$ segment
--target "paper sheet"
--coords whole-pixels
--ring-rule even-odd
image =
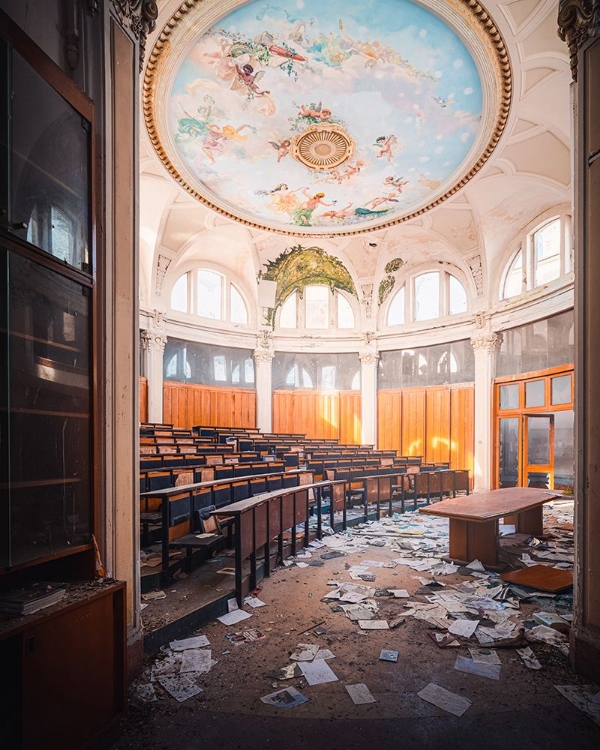
[[[304,675],[309,685],[314,685],[337,681],[338,679],[327,663],[324,659],[315,659],[311,662],[300,662],[299,666]]]
[[[176,640],[168,644],[173,651],[183,651],[187,649],[195,649],[210,645],[209,640],[205,635],[198,636],[180,640]]]
[[[363,630],[384,630],[389,629],[388,621],[384,620],[358,620],[359,627]]]
[[[308,701],[309,699],[307,698],[293,687],[288,687],[283,690],[277,691],[261,698],[262,702],[276,707],[289,708],[296,706]]]
[[[457,656],[454,668],[455,670],[494,680],[499,680],[501,667],[499,664],[494,664],[481,662],[477,662],[464,656]]]
[[[244,611],[245,610],[237,609],[217,618],[220,622],[226,625],[233,625],[252,616],[251,614]]]
[[[159,684],[174,698],[179,702],[183,702],[196,695],[203,692],[201,688],[196,685],[190,678],[185,675],[176,676],[164,675],[158,678]]]
[[[448,629],[448,632],[459,636],[468,638],[473,635],[479,624],[479,620],[468,620],[457,620],[452,623]]]
[[[360,684],[348,685],[347,684],[346,689],[355,704],[359,705],[377,702],[376,700],[372,695],[367,687],[364,683],[358,683]]]
[[[515,649],[524,662],[526,666],[530,669],[537,670],[541,669],[541,665],[530,646],[522,649]]]
[[[483,663],[500,665],[501,663],[500,659],[496,651],[492,649],[487,649],[483,648],[479,649],[470,647],[469,652],[473,661],[476,662]]]
[[[183,652],[180,674],[191,672],[208,673],[212,666],[211,649],[188,649]]]
[[[244,603],[252,607],[253,608],[257,608],[261,607],[266,606],[266,603],[254,596],[248,596],[244,598]]]
[[[314,659],[320,648],[319,645],[299,643],[293,653],[291,654],[290,659],[300,662],[309,662]]]
[[[458,717],[462,716],[472,703],[469,699],[451,692],[436,684],[430,683],[424,689],[417,693],[420,698]]]

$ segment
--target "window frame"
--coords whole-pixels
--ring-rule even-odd
[[[208,325],[218,325],[227,324],[233,327],[251,328],[252,324],[252,308],[248,302],[248,297],[238,280],[225,270],[213,267],[207,264],[195,265],[183,267],[168,288],[169,312],[174,316],[185,316]],[[198,281],[200,271],[218,275],[221,280],[221,292],[220,317],[216,318],[200,315],[198,311]],[[173,291],[180,279],[186,275],[187,305],[187,310],[175,309],[172,304]],[[231,321],[232,286],[234,287],[245,307],[246,313],[246,323],[236,322]]]
[[[408,276],[403,278],[401,285],[391,294],[382,310],[384,321],[384,327],[390,329],[398,329],[403,326],[410,325],[425,325],[435,320],[458,317],[469,313],[471,298],[468,285],[459,268],[453,266],[452,270],[430,266],[425,266]],[[419,277],[437,272],[439,281],[439,315],[431,318],[417,319],[416,314],[416,304],[417,300],[416,287],[416,282]],[[452,277],[460,284],[464,291],[466,299],[466,310],[454,313],[450,313],[450,287]],[[404,321],[399,323],[390,323],[389,318],[389,313],[395,298],[404,291]]]
[[[322,333],[346,332],[350,333],[356,331],[358,327],[357,321],[359,320],[357,306],[349,294],[337,288],[332,289],[327,284],[312,284],[305,286],[301,297],[297,288],[290,293],[278,308],[276,316],[276,329],[285,334],[309,331],[318,331]],[[328,304],[327,319],[328,323],[327,327],[315,328],[306,326],[306,309],[307,297],[306,290],[310,287],[319,287],[327,289],[329,293],[327,297]],[[354,326],[340,328],[338,324],[339,316],[339,300],[340,296],[347,302],[354,316]],[[284,307],[295,294],[295,313],[296,323],[295,327],[281,326],[281,314]]]

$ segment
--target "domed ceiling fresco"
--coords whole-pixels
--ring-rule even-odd
[[[191,193],[220,212],[252,225],[296,235],[345,234],[369,230],[410,218],[448,197],[481,167],[499,137],[507,109],[506,70],[502,79],[502,49],[490,41],[477,17],[467,13],[466,2],[429,2],[427,6],[407,0],[290,0],[270,4],[261,0],[245,4],[215,20],[198,1],[194,23],[188,15],[179,30],[176,15],[169,29],[161,35],[146,75],[146,119],[153,144],[172,175]]]

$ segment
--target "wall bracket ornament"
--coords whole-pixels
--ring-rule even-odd
[[[560,0],[558,17],[559,37],[566,42],[569,48],[571,69],[573,80],[577,81],[578,52],[587,41],[600,33],[600,0]]]
[[[125,23],[139,42],[139,69],[142,73],[144,61],[147,36],[155,29],[159,11],[157,2],[154,0],[112,0],[114,8],[124,24]]]

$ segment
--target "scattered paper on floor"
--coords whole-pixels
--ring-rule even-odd
[[[355,704],[358,705],[372,703],[376,702],[376,699],[372,695],[364,682],[359,684],[347,685],[346,689]]]
[[[472,703],[468,698],[458,695],[434,683],[430,683],[424,689],[417,693],[420,698],[458,717],[462,716]]]
[[[282,690],[277,691],[261,698],[261,701],[266,704],[282,708],[291,708],[308,701],[309,699],[293,687],[289,687]]]
[[[220,622],[226,625],[233,625],[252,616],[251,614],[244,611],[245,610],[237,609],[217,618]]]
[[[299,666],[303,674],[309,685],[313,685],[337,681],[337,677],[324,659],[315,659],[310,662],[299,662]]]
[[[458,655],[454,667],[455,670],[494,680],[500,680],[501,665],[497,664],[481,662],[477,662],[472,659]]]

